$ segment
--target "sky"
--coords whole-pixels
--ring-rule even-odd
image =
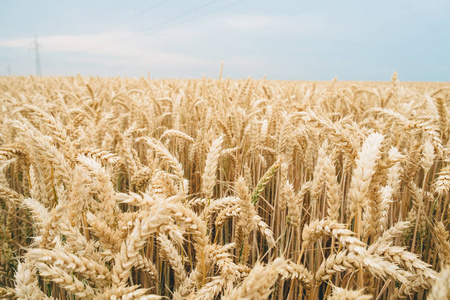
[[[450,81],[450,0],[373,1],[357,0],[310,1],[290,0],[168,0],[162,1],[126,0],[53,0],[0,0],[0,75],[36,75],[35,37],[37,37],[42,75],[50,76],[90,75],[94,76],[115,77],[186,78],[218,78],[222,61],[224,78],[264,78],[282,80],[329,80],[388,81],[396,70],[401,81]]]

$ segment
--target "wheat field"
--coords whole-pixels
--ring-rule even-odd
[[[217,79],[167,80],[81,77],[0,77],[0,246],[0,294],[2,298],[23,299],[401,299],[450,299],[450,253],[449,224],[450,154],[448,108],[450,104],[450,83],[403,83],[394,74],[389,82],[309,82]]]

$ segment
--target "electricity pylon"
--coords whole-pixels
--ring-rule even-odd
[[[42,76],[40,60],[39,51],[40,44],[38,42],[37,36],[35,36],[34,47],[35,54],[36,66],[36,75],[38,76]]]

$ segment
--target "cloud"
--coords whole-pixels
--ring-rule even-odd
[[[203,19],[187,25],[170,26],[159,30],[146,32],[116,31],[77,35],[59,35],[39,37],[39,42],[43,47],[43,51],[50,52],[71,52],[118,56],[139,56],[149,52],[165,58],[169,55],[185,58],[182,54],[184,49],[179,48],[179,51],[166,51],[173,48],[193,45],[196,41],[204,42],[213,37],[227,32],[233,34],[238,33],[250,36],[256,33],[265,35],[272,34],[280,34],[308,36],[319,35],[323,38],[328,33],[336,34],[339,27],[332,23],[328,15],[323,13],[304,13],[293,15],[274,15],[252,14],[229,15],[213,18]],[[0,47],[7,47],[29,49],[33,46],[34,37],[0,40]]]
[[[278,18],[273,16],[263,15],[237,15],[233,16],[228,16],[221,19],[223,20],[218,20],[219,25],[222,22],[224,28],[230,29],[249,30],[265,30],[272,27],[278,23]]]
[[[39,42],[42,46],[43,58],[46,54],[49,60],[59,70],[52,73],[61,73],[63,66],[81,71],[87,68],[91,70],[98,69],[100,73],[110,69],[121,70],[140,70],[146,68],[154,70],[156,74],[191,74],[216,73],[222,61],[225,62],[225,69],[236,74],[257,74],[266,73],[268,68],[275,68],[279,59],[268,54],[279,45],[273,45],[272,37],[288,36],[290,42],[310,37],[322,39],[327,36],[336,35],[337,28],[325,13],[304,13],[295,15],[275,15],[253,14],[226,15],[204,18],[192,23],[180,24],[142,32],[119,30],[113,30],[105,32],[85,34],[39,36]],[[33,47],[34,37],[0,39],[0,47],[19,49],[27,51]]]
[[[45,51],[56,52],[82,52],[84,51],[94,53],[96,52],[96,48],[103,46],[107,43],[113,41],[117,45],[116,40],[129,37],[129,33],[121,32],[108,32],[106,33],[79,35],[60,35],[39,37],[39,44],[44,47]],[[21,48],[30,48],[34,42],[34,38],[31,37],[27,38],[19,38],[3,40],[0,40],[0,46],[4,47]],[[104,48],[110,53],[111,48]]]
[[[39,38],[39,44],[42,45],[42,50],[46,52],[77,53],[70,59],[75,59],[79,62],[88,63],[95,63],[99,64],[104,63],[120,66],[133,66],[145,64],[159,65],[168,67],[175,66],[179,66],[184,67],[192,65],[201,66],[208,66],[216,63],[209,60],[191,56],[181,51],[177,52],[163,51],[158,45],[157,41],[154,37],[132,32],[117,31],[94,34],[80,35],[68,35],[46,36]],[[0,40],[0,46],[4,47],[28,49],[32,47],[35,38],[15,38],[17,39]]]
[[[136,33],[119,31],[115,32],[109,32],[80,35],[60,35],[39,37],[39,44],[43,46],[43,50],[47,52],[72,52],[98,54],[115,55],[127,55],[131,54],[129,44],[128,42],[139,38]],[[20,38],[5,40],[0,40],[0,46],[18,48],[30,48],[33,44],[35,38]]]
[[[255,33],[270,34],[282,34],[308,36],[320,35],[320,37],[328,36],[331,32],[335,34],[338,32],[342,32],[343,29],[331,19],[329,14],[323,13],[301,13],[303,14],[287,15],[270,15],[246,14],[225,16],[218,19],[215,23],[219,24],[219,28],[231,30],[246,31]]]

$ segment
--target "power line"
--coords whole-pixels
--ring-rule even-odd
[[[191,22],[199,19],[216,12],[229,7],[240,3],[245,1],[247,0],[238,0],[220,7],[214,10],[207,12],[206,13],[201,15],[194,18],[189,19],[172,25],[173,26],[177,26]]]
[[[155,29],[161,26],[179,19],[183,17],[193,13],[206,7],[216,2],[222,1],[220,0],[214,0],[212,1],[211,1],[196,7],[190,10],[178,15],[174,17],[156,24],[150,27],[148,27],[142,30],[138,31],[138,33],[143,33],[153,29]],[[101,46],[86,50],[78,52],[79,53],[84,53],[93,51],[107,47],[110,43],[120,42],[128,39],[131,37],[123,37],[115,40],[111,40],[108,44],[102,45]],[[231,5],[227,5],[225,7],[229,6]]]
[[[190,19],[185,20],[171,25],[164,28],[163,29],[171,28],[177,26],[195,21],[204,17],[208,15],[212,14],[216,12],[227,8],[245,1],[247,0],[238,0],[236,1],[235,1],[226,5],[219,7],[218,8],[207,12],[203,14]]]
[[[220,0],[214,0],[209,2],[195,8],[172,18],[159,23],[152,26],[144,29],[139,32],[141,33],[146,32],[150,30],[154,29],[171,22],[181,18],[192,13],[197,11],[214,3],[217,2],[222,1]]]
[[[170,0],[163,0],[165,1],[161,1],[150,7],[141,11],[118,23],[110,27],[116,27],[125,24],[134,19],[146,13],[151,10],[156,8],[169,1]]]

